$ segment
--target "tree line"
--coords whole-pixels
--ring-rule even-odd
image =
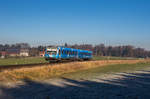
[[[89,50],[93,51],[93,55],[98,56],[108,56],[125,57],[133,57],[142,58],[146,58],[150,57],[150,51],[148,51],[143,48],[137,48],[131,45],[121,46],[106,46],[103,44],[99,44],[94,46],[91,44],[82,44],[78,45],[80,44],[69,45],[66,43],[63,45],[66,47],[78,49]],[[19,49],[23,48],[25,49],[29,49],[30,56],[37,56],[39,55],[39,51],[44,51],[46,47],[55,47],[55,45],[45,46],[32,47],[27,43],[19,43],[15,44],[4,44],[6,45],[0,44],[0,51],[4,51],[8,49],[13,49],[11,48]]]
[[[77,44],[68,46],[67,44],[66,44],[68,47],[80,49],[86,50],[90,50],[93,51],[93,55],[98,56],[109,56],[124,57],[133,57],[142,58],[146,58],[150,57],[150,51],[148,51],[143,48],[135,48],[135,47],[131,45],[121,46],[106,46],[103,44],[96,45],[94,46],[90,44],[86,44],[78,45]]]

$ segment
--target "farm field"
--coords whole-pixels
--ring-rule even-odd
[[[29,67],[25,67],[17,69],[11,70],[7,70],[0,72],[0,77],[1,75],[0,81],[10,80],[11,81],[15,81],[24,79],[28,79],[37,80],[53,78],[58,77],[66,77],[65,75],[67,75],[67,77],[73,77],[72,75],[75,73],[75,74],[79,74],[79,77],[83,76],[87,74],[91,74],[89,73],[90,72],[92,73],[93,71],[95,72],[104,73],[126,70],[130,70],[143,68],[145,66],[149,66],[150,64],[150,60],[98,60],[96,61],[75,62],[68,63],[56,64],[51,64],[44,66],[38,66],[30,68]],[[86,71],[84,71],[85,69]]]
[[[60,66],[56,65],[53,66],[43,67],[27,68],[10,71],[0,72],[0,77],[1,75],[0,82],[1,80],[0,89],[0,98],[14,99],[18,98],[21,99],[57,99],[67,99],[65,98],[74,99],[80,99],[84,98],[87,99],[91,99],[102,98],[111,99],[112,97],[116,99],[148,99],[149,95],[150,88],[149,84],[150,78],[149,80],[150,70],[150,60],[105,60],[101,61],[96,61],[84,62],[61,64]],[[3,84],[2,81],[9,81],[9,83],[8,83]],[[16,80],[21,80],[21,83],[20,81]]]
[[[26,58],[12,58],[4,59],[0,59],[0,66],[9,65],[14,65],[27,64],[34,64],[43,63],[47,63],[47,61],[44,61],[46,60],[42,57],[28,57]]]
[[[126,57],[119,57],[107,56],[95,56],[94,55],[93,60],[134,60],[139,58]]]
[[[130,64],[132,63],[126,64],[115,64],[99,67],[93,68],[85,70],[80,70],[75,72],[69,73],[67,75],[67,73],[61,76],[63,77],[71,79],[78,79],[76,80],[83,79],[89,79],[93,77],[98,75],[109,74],[117,73],[122,72],[130,72],[140,70],[146,69],[145,70],[148,68],[150,68],[150,62],[139,62],[141,63]]]
[[[48,63],[48,61],[44,61],[46,60],[42,57],[28,57],[26,58],[12,58],[4,59],[0,59],[0,66],[10,65],[14,65],[29,64],[33,64],[44,63]],[[99,56],[95,56],[94,55],[93,60],[134,60],[138,58],[134,58],[122,57],[107,57]]]

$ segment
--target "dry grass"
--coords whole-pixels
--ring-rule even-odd
[[[53,77],[59,76],[66,73],[74,72],[79,70],[83,70],[92,68],[96,68],[96,67],[112,65],[117,64],[134,64],[144,62],[142,63],[150,62],[150,60],[105,60],[101,61],[94,61],[78,62],[74,62],[61,64],[57,64],[45,66],[42,67],[42,66],[30,68],[24,68],[12,70],[13,71],[8,70],[1,72],[0,73],[0,81],[15,81],[23,79],[29,79],[36,80],[47,79]]]

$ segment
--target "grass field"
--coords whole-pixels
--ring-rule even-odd
[[[128,64],[121,64],[109,65],[101,67],[91,68],[93,69],[82,70],[75,72],[67,74],[61,75],[63,77],[71,79],[88,79],[92,77],[101,75],[106,74],[108,74],[120,72],[130,72],[138,70],[147,70],[145,69],[150,68],[150,62],[146,62],[148,63],[144,63]]]
[[[14,81],[26,79],[36,80],[49,79],[55,77],[65,77],[74,78],[89,77],[88,75],[91,75],[99,73],[117,72],[129,70],[140,69],[150,66],[150,60],[103,60],[99,61],[95,61],[77,62],[67,63],[57,64],[45,66],[39,66],[31,68],[24,67],[24,68],[12,70],[11,71],[7,70],[2,72],[0,72],[0,81]]]
[[[28,57],[26,58],[12,58],[4,59],[0,59],[0,66],[5,65],[13,65],[26,64],[32,64],[41,63],[45,63],[48,61],[44,61],[46,60],[42,57]]]
[[[93,60],[134,60],[139,58],[126,57],[118,57],[106,56],[95,56],[94,55]]]
[[[25,58],[12,58],[4,59],[0,59],[0,66],[4,65],[2,66],[7,65],[13,65],[28,64],[34,64],[43,63],[47,63],[47,61],[44,61],[46,60],[42,57],[29,57]],[[133,58],[121,57],[105,57],[99,56],[95,56],[94,55],[93,60],[133,60],[137,58]]]

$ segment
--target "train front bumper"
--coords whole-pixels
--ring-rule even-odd
[[[45,60],[57,60],[56,55],[52,55],[46,54],[45,56]]]

